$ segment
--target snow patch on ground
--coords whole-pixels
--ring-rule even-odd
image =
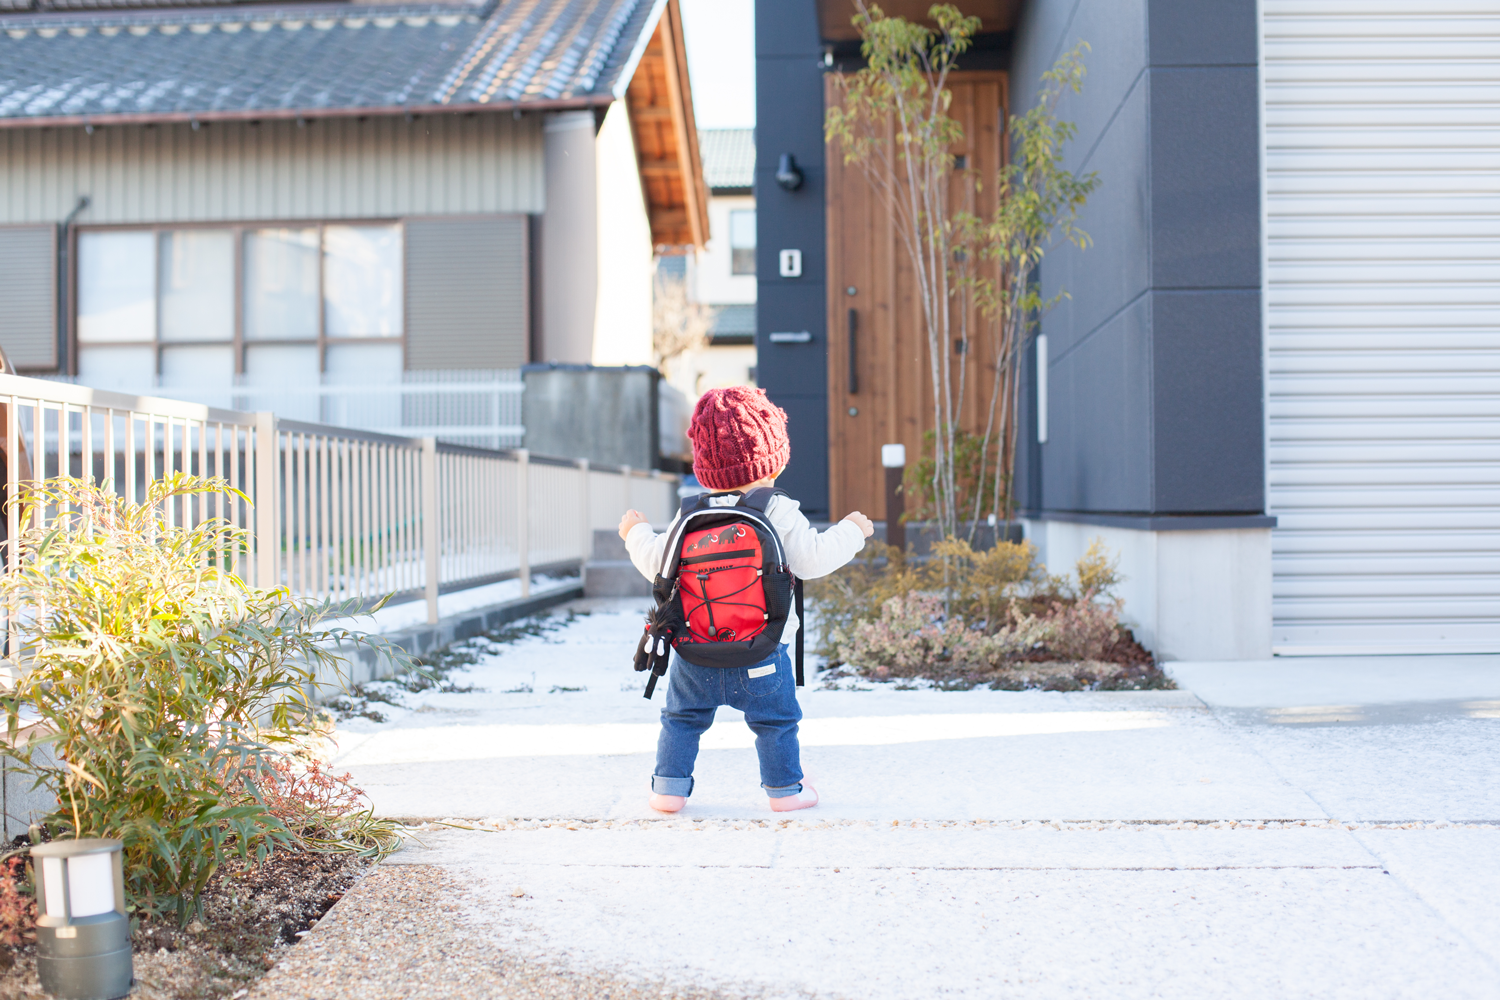
[[[450,679],[480,691],[414,694],[405,714],[382,725],[359,719],[340,726],[338,755],[386,815],[432,818],[390,863],[445,865],[469,886],[468,920],[500,950],[656,982],[718,987],[745,996],[923,1000],[940,997],[1494,998],[1500,975],[1500,763],[1499,720],[1437,712],[1390,724],[1376,713],[1337,713],[1360,722],[1286,726],[1253,711],[1208,708],[1190,691],[1091,693],[897,690],[891,685],[802,693],[807,768],[825,798],[819,808],[784,819],[768,812],[739,714],[722,709],[699,761],[697,789],[683,814],[664,819],[644,806],[657,712],[629,667],[643,602],[613,602],[552,631],[492,650]]]

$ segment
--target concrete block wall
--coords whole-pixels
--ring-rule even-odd
[[[1271,655],[1271,533],[1269,528],[1160,531],[1057,521],[1026,521],[1027,535],[1052,573],[1069,573],[1097,537],[1118,557],[1125,578],[1116,593],[1124,600],[1122,618],[1138,639],[1161,660],[1207,661],[1268,659]]]

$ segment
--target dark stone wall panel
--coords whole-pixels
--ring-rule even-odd
[[[756,3],[757,105],[757,289],[757,381],[788,414],[793,460],[779,486],[800,501],[811,517],[827,517],[828,500],[827,351],[826,330],[826,231],[823,120],[824,83],[815,4],[810,0],[760,0]],[[804,174],[804,183],[795,193],[782,190],[773,179],[782,153],[792,153]],[[794,248],[802,252],[802,278],[780,278],[777,251]],[[814,335],[811,344],[769,344],[770,332],[803,330]]]
[[[785,286],[768,293],[763,281],[757,313],[757,366],[758,384],[769,389],[801,395],[818,394],[827,395],[827,342],[823,282],[795,285],[789,280]],[[771,332],[798,332],[806,330],[813,338],[809,343],[771,343]]]
[[[1150,283],[1150,199],[1149,96],[1144,86],[1130,94],[1102,139],[1091,166],[1099,171],[1101,182],[1080,215],[1079,225],[1094,241],[1086,251],[1064,244],[1048,252],[1043,270],[1043,295],[1049,298],[1068,293],[1043,320],[1054,352],[1059,355],[1093,332],[1146,291]]]
[[[1086,75],[1081,95],[1066,94],[1059,106],[1059,116],[1077,125],[1078,136],[1070,151],[1068,166],[1077,170],[1109,127],[1113,117],[1147,65],[1146,0],[1055,0],[1029,3],[1021,20],[1013,57],[1012,111],[1022,113],[1035,105],[1041,75],[1051,68],[1057,58],[1081,40],[1089,43],[1092,49],[1085,57]]]
[[[1152,510],[1152,321],[1149,298],[1143,297],[1071,352],[1057,352],[1048,338],[1053,359],[1048,372],[1049,440],[1042,446],[1043,498],[1047,509],[1090,511],[1144,512]]]
[[[794,395],[770,388],[767,395],[787,412],[789,434],[791,441],[791,460],[784,475],[776,482],[778,487],[800,502],[803,513],[815,521],[844,516],[848,511],[831,513],[828,508],[828,419],[826,394],[814,396]]]
[[[1151,382],[1155,412],[1155,513],[1260,512],[1264,505],[1264,453],[1262,391],[1261,311],[1259,290],[1199,292],[1154,292],[1152,298],[1153,376]]]
[[[1152,66],[1193,65],[1243,65],[1254,67],[1257,63],[1257,28],[1255,0],[1149,0],[1149,40]]]
[[[1259,288],[1260,279],[1260,228],[1257,76],[1254,68],[1153,69],[1150,90],[1150,131],[1152,284],[1159,288]]]
[[[756,128],[757,151],[756,174],[757,193],[763,197],[767,192],[766,183],[779,192],[774,181],[780,153],[792,153],[803,170],[811,168],[821,172],[825,151],[823,135],[823,70],[817,61],[818,55],[816,49],[810,54],[794,58],[757,56],[757,109],[775,109],[772,113],[759,115]],[[798,194],[810,193],[806,183]]]

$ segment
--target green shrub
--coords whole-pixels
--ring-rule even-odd
[[[825,656],[838,656],[838,648],[853,637],[855,625],[876,620],[889,599],[915,593],[938,594],[945,615],[951,613],[991,636],[1010,623],[1007,606],[1021,594],[1052,594],[1058,586],[1036,559],[1035,548],[1028,543],[1000,542],[987,551],[974,551],[966,541],[951,538],[934,544],[932,559],[912,560],[903,551],[875,542],[867,542],[862,557],[835,573],[808,584],[808,595],[816,612],[816,651]]]
[[[249,533],[217,518],[186,527],[169,525],[165,510],[177,498],[214,493],[246,499],[225,481],[177,474],[149,485],[145,504],[130,503],[92,482],[65,477],[44,481],[17,498],[23,524],[37,511],[53,515],[49,525],[22,533],[19,571],[0,577],[0,599],[9,614],[18,678],[0,698],[9,738],[0,751],[58,802],[45,821],[55,836],[120,838],[125,844],[126,890],[136,911],[155,916],[174,909],[184,923],[192,917],[204,886],[228,854],[256,863],[277,847],[299,845],[300,834],[274,812],[259,789],[266,777],[276,784],[277,767],[316,736],[320,718],[308,695],[320,668],[334,667],[338,643],[367,644],[399,662],[406,655],[373,637],[324,622],[354,612],[354,605],[294,600],[285,589],[254,589],[219,565],[219,553],[249,548]]]
[[[862,668],[878,668],[884,676],[914,676],[973,668],[994,669],[1011,660],[1046,658],[1070,661],[1098,661],[1118,638],[1121,604],[1111,593],[1120,580],[1117,561],[1097,538],[1075,566],[1076,580],[1049,574],[1028,542],[999,544],[978,553],[964,540],[950,538],[934,545],[931,557],[920,562],[884,545],[870,544],[864,558],[812,584],[808,588],[818,630],[814,649],[834,663],[850,663]]]

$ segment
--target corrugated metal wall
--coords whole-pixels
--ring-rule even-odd
[[[57,327],[56,323],[58,258],[57,251],[57,225],[0,227],[0,300],[4,311],[0,318],[0,342],[13,366],[21,370],[54,368],[57,363]]]
[[[1281,519],[1274,537],[1274,645],[1282,651],[1463,651],[1500,649],[1500,86],[1500,10],[1493,0],[1433,0],[1416,6],[1391,0],[1263,0],[1263,37],[1267,272],[1269,510]]]
[[[544,200],[541,117],[483,114],[422,116],[410,122],[398,117],[311,120],[303,128],[290,121],[159,126],[98,126],[91,135],[81,127],[0,129],[0,223],[60,222],[84,194],[92,201],[78,222],[92,224],[321,218],[369,218],[424,214],[541,212]]]
[[[529,361],[528,219],[523,214],[483,218],[424,218],[405,221],[406,316],[407,330],[406,366],[409,370],[481,368],[498,369],[518,368]]]

